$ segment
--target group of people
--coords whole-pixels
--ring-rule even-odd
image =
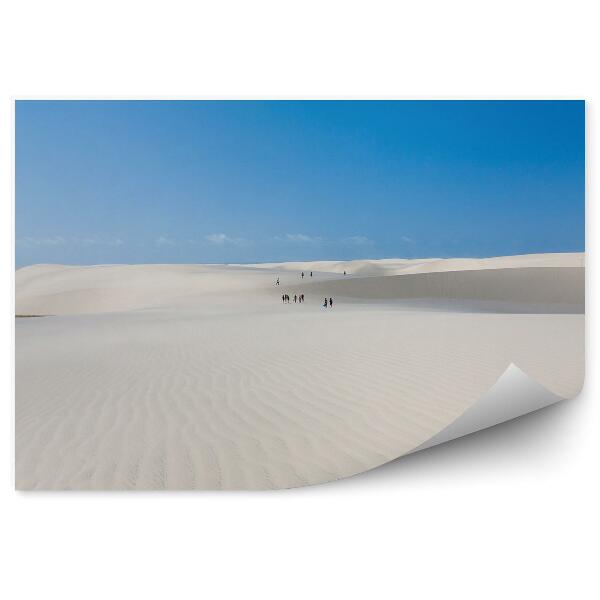
[[[293,299],[294,303],[304,303],[305,299],[303,292],[302,294],[294,294]],[[323,307],[328,308],[326,307],[333,308],[333,301],[332,297],[326,298],[325,296],[324,300]],[[290,303],[291,299],[289,294],[285,293],[281,297],[283,303]],[[279,277],[277,277],[275,285],[278,286],[280,285],[280,281]],[[301,273],[301,278],[303,279],[305,275],[304,270]],[[310,277],[313,277],[313,271],[310,272]],[[346,273],[344,270],[344,276]]]
[[[295,294],[293,297],[293,301],[296,303],[298,302],[303,303],[304,301],[304,294],[298,294],[300,295]],[[285,303],[290,303],[290,296],[287,294],[283,294],[282,297],[282,302]]]
[[[301,294],[294,294],[293,299],[294,303],[304,303],[305,297],[303,293]],[[333,308],[333,300],[331,296],[329,299],[326,296],[324,299],[323,307],[328,308],[326,307]],[[284,293],[282,296],[282,303],[290,303],[290,295]]]

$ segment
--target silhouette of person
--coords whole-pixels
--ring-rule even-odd
[[[279,277],[277,277],[276,284],[278,287],[280,284]]]
[[[324,300],[324,305],[322,305],[326,308],[328,306],[328,302],[326,297]]]
[[[332,307],[333,303],[333,301],[331,297],[329,299],[329,306]]]
[[[310,275],[310,277],[313,277],[313,273],[311,270]]]
[[[286,303],[285,302],[285,294],[282,294],[282,302]]]
[[[346,271],[344,270],[343,274],[346,275]]]
[[[296,304],[297,300],[297,296],[295,293],[294,297],[294,301]]]
[[[304,272],[302,272],[301,275],[302,278],[304,278]]]

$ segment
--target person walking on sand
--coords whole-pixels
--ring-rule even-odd
[[[282,294],[282,302],[285,303],[285,294]]]
[[[327,298],[324,299],[324,305],[323,305],[326,309],[328,305],[328,303]]]
[[[277,277],[276,284],[276,286],[279,286],[280,284],[279,277]]]
[[[304,273],[302,270],[301,275],[302,280],[304,277]]]
[[[297,296],[295,293],[294,297],[294,301],[296,304],[297,300]]]
[[[333,301],[331,297],[329,299],[329,304],[330,308],[332,307],[333,303]]]

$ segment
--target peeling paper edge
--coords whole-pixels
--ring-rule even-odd
[[[485,395],[471,406],[454,421],[431,438],[407,454],[411,454],[493,426],[545,407],[566,399],[553,393],[529,376],[512,362]]]

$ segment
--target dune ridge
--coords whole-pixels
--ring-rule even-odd
[[[398,260],[297,263],[254,265],[111,265],[91,266],[36,265],[19,269],[16,274],[16,314],[78,314],[122,311],[161,307],[211,304],[243,303],[248,296],[253,296],[253,302],[260,304],[266,300],[254,297],[263,294],[270,303],[276,277],[280,277],[282,289],[292,286],[295,293],[342,296],[347,299],[381,300],[430,298],[434,299],[479,300],[530,304],[529,310],[540,312],[584,312],[585,272],[582,254],[559,254],[487,259],[433,259],[420,265],[425,270],[415,273],[416,265],[398,275]],[[363,266],[357,272],[351,269],[357,262]],[[306,272],[303,280],[298,277],[300,271]],[[463,265],[456,271],[457,260]],[[330,271],[318,270],[326,267],[334,269]]]
[[[263,263],[252,265],[258,268],[299,271],[321,271],[341,274],[345,271],[350,274],[366,276],[373,275],[393,275],[449,271],[509,268],[540,267],[584,267],[585,257],[584,253],[547,253],[483,258],[443,258],[401,259],[397,258],[341,261],[321,261],[270,263]]]

